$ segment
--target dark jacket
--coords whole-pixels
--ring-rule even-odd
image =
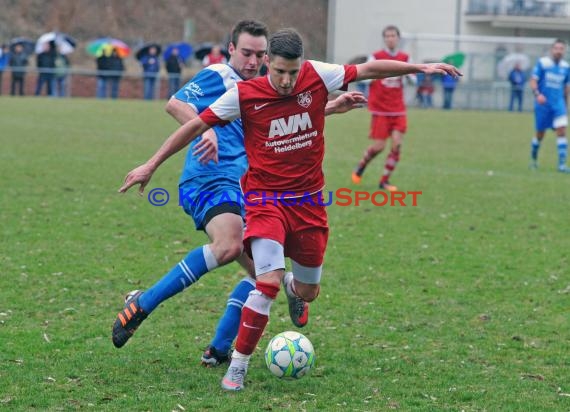
[[[109,70],[108,65],[109,57],[103,54],[96,59],[96,65],[98,73],[98,77],[102,78],[106,77],[104,71],[105,71]]]
[[[111,78],[120,78],[122,74],[118,73],[124,71],[124,66],[122,58],[120,58],[116,52],[113,52],[112,55],[107,58],[107,70],[114,72],[108,76]]]
[[[23,78],[25,74],[26,70],[26,66],[28,65],[28,61],[27,56],[23,53],[18,53],[12,52],[14,53],[10,53],[9,65],[12,71],[14,78]]]
[[[181,66],[180,59],[179,57],[174,55],[170,55],[166,61],[165,63],[166,69],[168,73],[174,73],[178,74],[181,73]]]
[[[56,58],[56,54],[51,51],[47,51],[41,53],[37,55],[37,68],[42,69],[53,69],[56,67],[55,62]]]

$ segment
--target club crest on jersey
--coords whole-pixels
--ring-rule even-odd
[[[312,98],[311,93],[310,91],[307,92],[298,94],[297,99],[298,97],[298,104],[303,107],[305,108],[309,107],[312,102]]]

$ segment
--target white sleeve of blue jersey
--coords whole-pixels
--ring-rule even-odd
[[[541,80],[544,76],[545,63],[547,66],[549,62],[547,57],[543,57],[538,60],[533,70],[532,74],[532,78],[536,80]]]
[[[209,107],[214,113],[218,117],[223,120],[229,121],[233,121],[241,116],[238,87],[234,86],[224,94]]]
[[[224,76],[224,70],[212,70],[210,67],[202,70],[193,78],[187,83],[175,94],[175,98],[188,104],[192,107],[195,112],[200,113],[208,107],[230,88],[235,85],[235,81]]]
[[[310,63],[319,75],[323,81],[329,92],[331,92],[339,89],[343,86],[345,78],[345,73],[344,66],[336,64],[332,64],[313,60],[309,60]]]

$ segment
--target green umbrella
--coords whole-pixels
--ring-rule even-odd
[[[465,60],[465,54],[462,52],[458,52],[444,56],[442,60],[445,63],[453,65],[458,68],[460,68],[463,64]]]

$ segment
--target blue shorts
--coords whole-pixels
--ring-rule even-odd
[[[568,123],[568,120],[566,108],[564,104],[551,105],[549,104],[535,104],[535,131],[544,131],[548,129],[555,129],[561,127],[566,127]]]
[[[228,212],[238,214],[244,219],[245,215],[244,201],[239,182],[235,179],[230,178],[223,175],[206,175],[194,177],[187,181],[179,185],[179,205],[183,207],[184,211],[193,218],[197,230],[204,230],[206,225],[210,219],[216,215],[208,212],[213,212],[220,211],[220,213]]]

